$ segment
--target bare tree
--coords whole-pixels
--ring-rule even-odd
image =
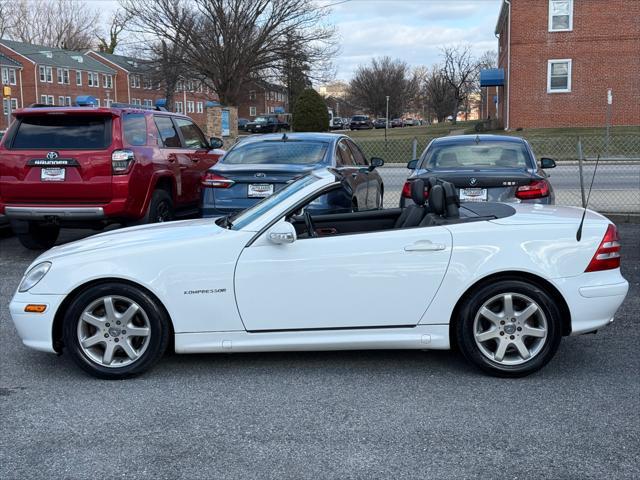
[[[16,40],[56,48],[62,48],[74,50],[81,50],[91,48],[99,18],[97,11],[93,10],[85,3],[78,0],[52,0],[48,1],[28,0],[15,0],[3,6],[3,21],[8,24],[3,34],[7,37]]]
[[[13,18],[10,13],[10,9],[9,0],[0,0],[0,38],[4,38],[8,33],[8,32],[11,27]]]
[[[418,83],[416,76],[411,72],[409,67],[405,62],[398,60],[393,60],[389,57],[373,58],[369,65],[360,65],[349,85],[349,95],[352,102],[366,108],[372,115],[385,117],[386,111],[386,97],[389,96],[389,116],[400,116],[414,99],[417,93]]]
[[[113,16],[106,35],[97,34],[98,44],[98,49],[102,52],[113,54],[121,41],[122,35],[126,28],[127,24],[131,19],[130,15],[126,12],[122,10],[118,10]]]
[[[143,35],[161,41],[179,44],[183,51],[183,59],[189,69],[205,79],[211,84],[223,103],[238,104],[244,84],[252,78],[265,73],[282,72],[285,57],[292,51],[304,52],[306,62],[313,66],[334,53],[334,30],[323,23],[329,11],[307,0],[121,0],[122,7],[133,17],[131,29]]]
[[[454,100],[454,92],[450,84],[444,76],[440,66],[434,65],[427,73],[422,84],[422,90],[428,112],[429,119],[435,117],[438,122],[443,122],[451,113],[451,106]]]
[[[450,86],[453,93],[450,111],[455,124],[460,107],[467,101],[469,95],[472,91],[478,75],[478,61],[471,55],[471,46],[454,46],[442,48],[442,54],[444,61],[441,70],[442,76]]]

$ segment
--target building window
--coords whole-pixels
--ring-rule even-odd
[[[78,86],[82,86],[82,72],[78,70],[76,72],[76,85]]]
[[[44,83],[53,83],[52,68],[53,67],[45,66],[39,66],[39,73],[40,81]]]
[[[178,113],[183,113],[183,102],[175,102],[175,112]]]
[[[186,102],[187,108],[187,113],[194,113],[195,111],[195,105],[194,101],[188,101]]]
[[[134,105],[136,105],[141,106],[142,104],[140,99],[134,98],[133,98],[131,103]]]
[[[141,77],[138,75],[131,75],[130,78],[130,86],[133,88],[140,88],[141,84]]]
[[[100,107],[101,105],[100,99],[96,99],[97,105],[97,107]]]
[[[196,112],[199,113],[203,113],[203,102],[197,102],[196,107]]]
[[[70,70],[66,69],[57,68],[57,82],[60,84],[69,84],[69,71]]]
[[[573,0],[549,0],[549,32],[566,31],[571,31],[573,28]]]
[[[109,89],[113,88],[113,79],[112,75],[104,74],[103,75],[103,87],[105,88],[109,88]]]
[[[69,96],[68,95],[65,99],[65,105],[67,106],[71,106],[72,102],[71,101],[71,97]]]
[[[251,90],[250,92],[249,90],[249,100],[255,100],[256,98],[256,92],[255,90]]]
[[[153,103],[151,99],[144,99],[143,104],[146,107],[152,107],[153,105]]]
[[[3,114],[6,116],[10,115],[9,114],[9,106],[11,106],[11,110],[12,112],[18,109],[18,100],[15,98],[4,98],[3,101]]]
[[[1,72],[1,79],[3,84],[8,85],[16,85],[16,70],[12,68],[6,67],[2,67]]]
[[[11,98],[11,107],[12,111],[14,111],[18,109],[18,100],[15,98]]]
[[[47,97],[47,104],[50,105],[55,105],[54,96],[51,96],[51,95]]]
[[[47,96],[45,95],[41,95],[40,100],[40,104],[44,104],[45,106],[47,103]]]
[[[89,72],[87,74],[88,80],[87,82],[88,86],[93,87],[98,87],[100,86],[99,79],[99,73]]]
[[[58,104],[62,106],[66,105],[65,104],[65,97],[63,96],[59,96],[58,99]]]
[[[249,114],[251,117],[255,117],[257,113],[256,108],[255,106],[251,106],[250,108],[249,106]]]
[[[572,61],[571,59],[561,59],[557,60],[549,60],[548,63],[547,88],[547,93],[554,93],[571,92],[571,83]]]

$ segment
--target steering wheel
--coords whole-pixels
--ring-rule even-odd
[[[314,238],[318,236],[316,232],[315,231],[312,220],[311,215],[307,209],[305,209],[304,213],[304,217],[305,225],[308,231],[309,236]]]

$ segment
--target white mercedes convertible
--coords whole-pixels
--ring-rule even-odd
[[[46,251],[28,268],[10,305],[12,318],[25,346],[48,352],[68,352],[81,368],[98,377],[112,379],[132,376],[151,368],[171,344],[177,353],[371,349],[459,349],[469,361],[492,375],[522,376],[538,370],[553,357],[563,336],[593,332],[611,323],[629,288],[620,271],[620,247],[615,226],[603,216],[588,210],[581,226],[582,209],[556,206],[485,203],[459,205],[455,190],[448,182],[416,180],[412,186],[412,207],[315,215],[305,208],[325,194],[324,205],[351,193],[338,170],[325,169],[303,176],[249,209],[232,216],[127,228],[94,236]]]

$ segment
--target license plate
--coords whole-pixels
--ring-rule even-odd
[[[460,189],[459,196],[461,202],[478,202],[487,201],[488,196],[487,193],[487,189],[481,188],[463,188],[465,189]]]
[[[274,188],[273,184],[248,184],[248,197],[255,198],[262,198],[270,196],[274,192]]]
[[[65,176],[66,170],[63,168],[41,168],[41,181],[56,182],[60,182],[65,180]]]

